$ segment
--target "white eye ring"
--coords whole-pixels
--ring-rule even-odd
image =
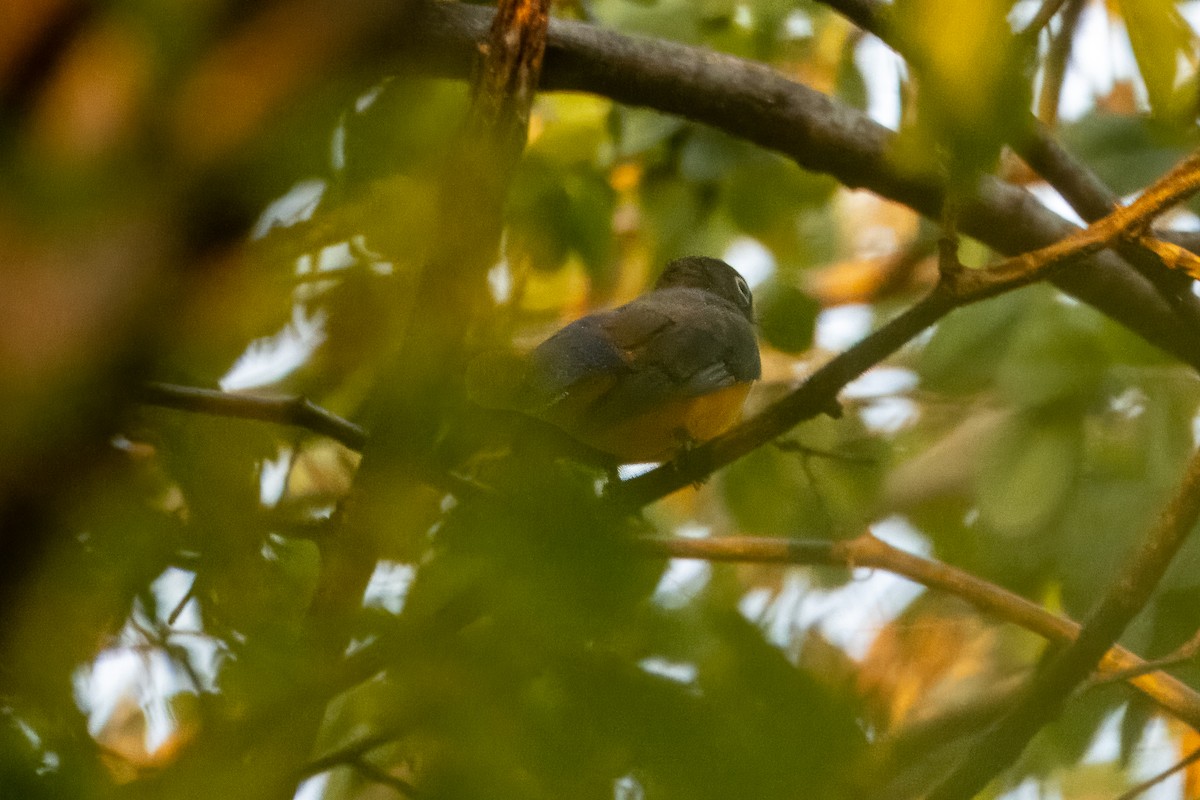
[[[747,282],[743,277],[738,276],[735,281],[737,288],[743,299],[750,303],[751,300],[751,292]]]

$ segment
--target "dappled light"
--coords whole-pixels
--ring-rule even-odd
[[[1200,2],[1181,0],[798,1],[576,0],[114,3],[15,2],[0,27],[0,797],[35,798],[360,798],[703,800],[707,798],[1186,798],[1200,793],[1200,541],[1190,535],[1200,513],[1200,159],[1197,132]]]

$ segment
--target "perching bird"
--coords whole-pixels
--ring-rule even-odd
[[[761,376],[760,358],[754,330],[752,297],[747,281],[723,260],[692,255],[669,262],[653,290],[616,309],[593,313],[567,325],[529,353],[517,356],[484,355],[472,363],[467,379],[472,400],[488,408],[513,410],[549,422],[579,441],[624,463],[666,460],[689,446],[715,437],[739,421],[750,384]]]

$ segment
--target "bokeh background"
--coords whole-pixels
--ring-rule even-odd
[[[359,475],[361,440],[154,399],[149,383],[306,400],[372,434],[402,414],[389,404],[433,369],[407,360],[428,269],[447,269],[445,188],[469,104],[469,37],[490,19],[486,4],[443,16],[431,3],[15,0],[0,11],[0,797],[639,798],[909,796],[961,754],[1047,647],[1034,633],[881,570],[649,559],[630,544],[636,535],[761,536],[838,542],[870,531],[902,549],[939,559],[1075,619],[1083,619],[1174,487],[1198,434],[1196,368],[1051,284],[1038,284],[957,311],[845,388],[840,419],[820,416],[635,517],[606,513],[594,488],[614,478],[547,445],[531,457],[512,440],[538,436],[463,401],[460,363],[441,364],[420,460],[403,436],[379,437],[372,475]],[[533,345],[569,320],[644,292],[670,257],[723,256],[754,288],[764,372],[746,407],[751,416],[933,288],[940,227],[879,185],[852,189],[841,161],[800,165],[725,128],[583,92],[553,91],[535,97],[524,154],[505,180],[502,241],[487,272],[462,273],[486,304],[443,322],[465,332],[462,351]],[[554,4],[555,18],[756,61],[899,133],[888,147],[895,175],[934,174],[952,196],[970,197],[979,175],[992,173],[1074,223],[1078,213],[1013,151],[1032,118],[1118,197],[1132,197],[1195,146],[1199,3],[1162,1],[816,3],[801,0],[584,0]],[[1119,683],[1083,690],[986,796],[1110,798],[1200,747],[1197,732]],[[1200,628],[1200,542],[1192,541],[1122,642],[1148,659],[1172,653]],[[1144,794],[1161,799],[1197,796],[1200,774],[1187,769]],[[964,235],[959,256],[972,268],[997,258],[982,241]],[[568,60],[552,51],[545,68],[551,84],[571,83]],[[1189,207],[1159,221],[1185,233],[1200,226]],[[1200,673],[1186,660],[1171,671],[1194,688]],[[864,31],[862,8],[887,24]]]

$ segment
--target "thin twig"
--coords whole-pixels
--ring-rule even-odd
[[[1189,640],[1165,657],[1146,662],[1145,664],[1116,672],[1094,677],[1090,682],[1088,688],[1124,681],[1142,675],[1180,665],[1196,658],[1200,653],[1200,630],[1197,630]]]
[[[420,792],[411,783],[389,773],[377,766],[363,759],[358,759],[348,764],[369,780],[387,786],[403,796],[410,797],[420,797]]]
[[[845,453],[819,448],[812,447],[793,440],[778,440],[774,444],[777,449],[784,452],[794,453],[806,458],[810,457],[850,463],[869,464],[878,464],[878,459],[868,456]]]
[[[986,270],[958,270],[953,292],[965,301],[991,296],[1041,279],[1067,262],[1098,251],[1128,236],[1136,236],[1148,228],[1152,220],[1200,189],[1200,150],[1180,161],[1164,176],[1147,189],[1129,206],[1118,208],[1086,228],[1051,245],[1004,261]]]
[[[1044,62],[1040,95],[1038,99],[1038,117],[1046,126],[1055,127],[1057,120],[1062,85],[1070,56],[1076,28],[1085,4],[1084,0],[1069,0],[1059,31],[1052,37]],[[1067,0],[1048,0],[1022,35],[1036,34]],[[1041,19],[1049,8],[1050,14]]]
[[[1200,759],[1200,748],[1197,748],[1171,767],[1132,787],[1115,800],[1131,800],[1151,788],[1178,772],[1186,768]]]
[[[198,577],[194,576],[187,590],[170,612],[166,618],[166,625],[173,626],[186,606],[195,596]]]
[[[1028,25],[1020,31],[1017,35],[1021,37],[1031,37],[1035,36],[1046,26],[1067,0],[1045,0],[1045,1]]]
[[[149,383],[142,386],[138,393],[138,400],[144,404],[212,415],[254,420],[301,428],[333,439],[354,450],[360,450],[366,441],[366,434],[362,428],[321,408],[305,398],[297,396],[280,396],[272,397],[238,393],[161,383]]]
[[[348,765],[361,760],[368,753],[394,741],[403,734],[399,729],[381,731],[361,738],[308,763],[299,770],[296,776],[298,782],[341,766]]]

